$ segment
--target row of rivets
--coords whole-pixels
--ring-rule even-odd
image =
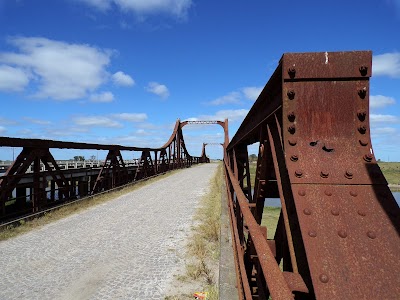
[[[342,238],[346,238],[348,235],[347,231],[345,230],[339,230],[338,232],[338,236]],[[365,234],[371,239],[375,239],[377,237],[375,232],[371,231],[369,231]],[[317,237],[317,232],[313,230],[309,230],[308,233],[309,236],[313,238]],[[307,215],[311,215],[311,213],[310,211],[305,209],[304,212]]]
[[[360,110],[357,112],[357,116],[360,122],[364,122],[365,121],[367,116],[367,112],[364,110]],[[358,90],[358,94],[361,99],[365,99],[365,98],[367,94],[367,89],[368,88],[364,87]],[[362,76],[366,76],[368,71],[368,67],[363,65],[364,66],[360,66],[359,71]],[[363,135],[365,135],[367,131],[367,127],[364,125],[360,125],[358,128],[358,132]],[[360,138],[359,141],[360,145],[365,147],[369,144],[368,140],[365,138]],[[363,158],[365,162],[371,162],[373,158],[374,157],[370,154],[366,154]],[[345,177],[349,178],[346,174]]]
[[[324,192],[325,195],[328,196],[332,196],[332,191],[328,189],[327,188]],[[299,195],[301,196],[305,196],[306,194],[305,190],[301,189],[298,192]],[[357,192],[352,190],[352,191],[349,192],[350,195],[354,197],[358,196],[358,193]]]

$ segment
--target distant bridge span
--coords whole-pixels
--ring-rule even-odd
[[[186,149],[182,131],[183,126],[192,122],[182,122],[178,119],[169,140],[160,148],[149,148],[130,146],[95,144],[47,140],[0,137],[0,147],[21,147],[22,150],[13,163],[0,178],[0,220],[12,218],[31,213],[35,213],[61,203],[94,194],[172,170],[180,168],[189,167],[194,164],[209,162],[204,146],[200,157],[191,156]],[[93,167],[63,170],[51,153],[51,149],[85,149],[108,150],[107,157],[100,167]],[[120,151],[141,151],[140,159],[135,163],[126,163]],[[224,127],[226,146],[228,141],[227,120],[224,122],[220,121],[214,122]]]

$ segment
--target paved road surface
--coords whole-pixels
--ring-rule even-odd
[[[183,252],[183,245],[190,228],[192,217],[201,198],[208,190],[210,178],[215,174],[217,164],[207,164],[187,169],[116,199],[10,240],[0,242],[0,299],[52,299],[66,300],[71,299],[164,299],[164,291],[168,286],[174,270],[183,263],[178,254]]]

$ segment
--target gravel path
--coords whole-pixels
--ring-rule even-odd
[[[208,191],[210,179],[215,173],[218,164],[205,164],[184,170],[125,195],[16,238],[0,242],[0,300],[13,299],[66,299],[164,299],[164,293],[171,281],[173,272],[184,262],[179,257],[192,223],[192,218],[202,196]]]

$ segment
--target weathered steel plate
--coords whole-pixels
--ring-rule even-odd
[[[292,186],[303,239],[315,292],[317,299],[394,299],[400,295],[400,263],[399,232],[400,210],[387,186],[355,185],[327,185],[297,184]]]

